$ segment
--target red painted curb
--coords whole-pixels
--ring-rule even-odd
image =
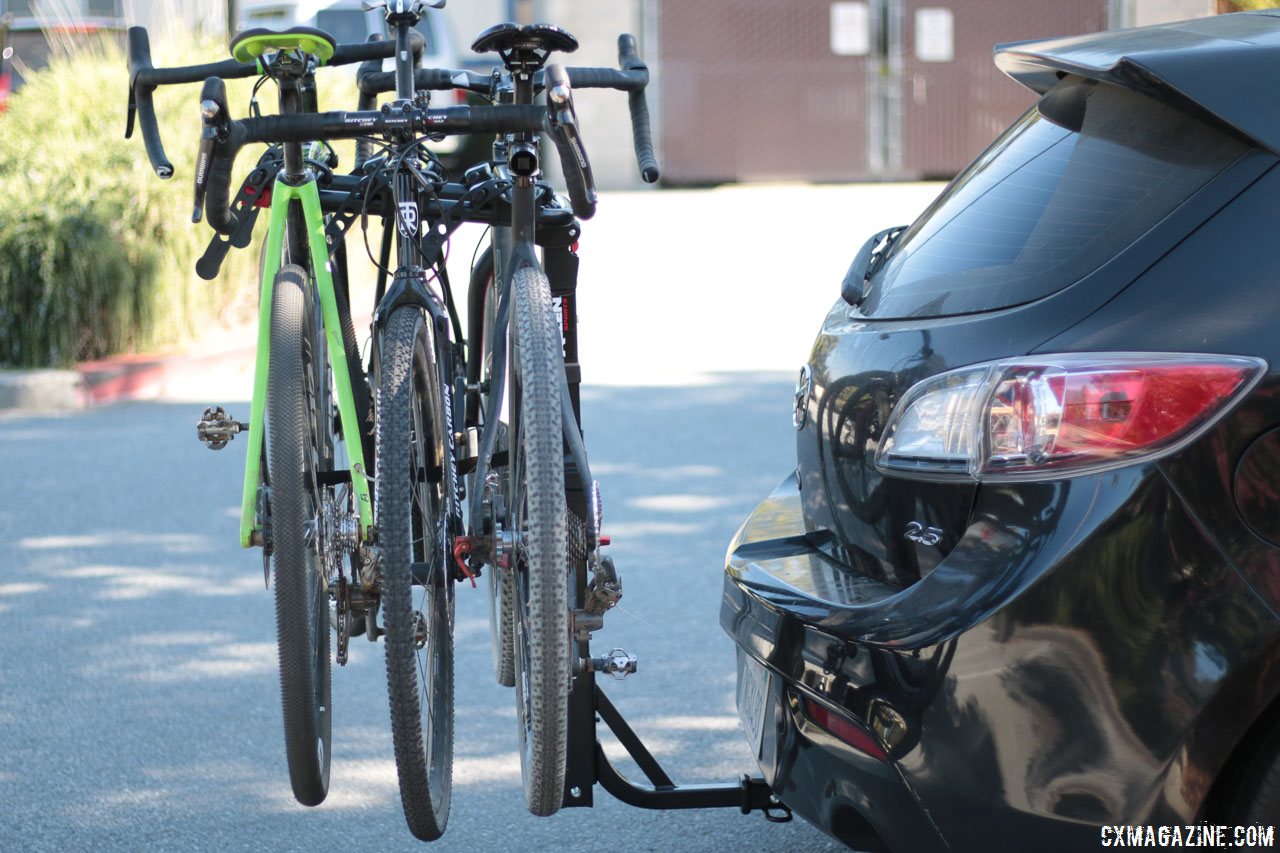
[[[82,376],[84,398],[86,406],[96,406],[141,399],[150,399],[159,395],[163,387],[167,368],[164,360],[134,356],[117,358],[79,364],[77,368]]]
[[[81,363],[76,367],[82,378],[85,406],[99,406],[125,402],[156,399],[162,396],[168,386],[184,378],[191,379],[217,365],[222,366],[237,360],[252,362],[257,347],[240,345],[215,352],[210,351],[128,355]]]

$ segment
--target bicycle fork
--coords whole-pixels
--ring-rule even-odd
[[[242,547],[269,546],[265,533],[259,497],[264,451],[265,415],[270,347],[271,310],[274,279],[280,267],[290,203],[297,199],[303,212],[312,270],[322,310],[324,331],[331,364],[342,430],[351,467],[351,486],[354,497],[360,542],[367,542],[372,528],[372,510],[368,473],[351,380],[352,373],[347,365],[318,189],[312,176],[296,185],[277,178],[273,188],[260,294],[259,326],[245,474],[242,496],[240,538]]]

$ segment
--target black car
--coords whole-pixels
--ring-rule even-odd
[[[766,780],[789,808],[853,847],[896,851],[1096,849],[1127,827],[1226,824],[1226,840],[1264,841],[1280,815],[1280,103],[1280,12],[1225,15],[1190,22],[997,47],[998,67],[1039,96],[1037,103],[956,179],[912,225],[877,234],[862,247],[817,338],[795,394],[798,467],[748,518],[729,549],[720,622],[738,645],[738,708]]]

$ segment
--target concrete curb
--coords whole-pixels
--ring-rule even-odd
[[[15,410],[62,410],[83,408],[85,404],[84,379],[80,371],[72,370],[39,369],[35,370],[0,370],[0,411]]]
[[[228,393],[227,385],[247,395],[251,383],[255,346],[233,343],[213,352],[203,346],[200,350],[163,354],[127,355],[78,364],[75,370],[0,370],[0,412],[68,411],[128,402],[190,396],[197,390],[208,385],[212,398]]]

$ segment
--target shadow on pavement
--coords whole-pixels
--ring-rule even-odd
[[[0,617],[7,631],[0,680],[0,849],[416,849],[401,816],[390,743],[381,648],[353,639],[351,664],[334,675],[334,759],[329,800],[313,811],[293,802],[284,765],[275,656],[273,594],[263,589],[261,554],[236,547],[243,442],[212,454],[194,441],[198,404],[127,404],[59,416],[15,417],[0,421],[0,466],[6,485],[0,502]],[[678,781],[721,782],[755,770],[734,711],[734,652],[717,623],[724,549],[745,514],[794,466],[789,374],[724,374],[708,385],[685,387],[593,387],[584,390],[586,440],[605,502],[605,525],[627,593],[594,647],[623,646],[641,659],[639,675],[606,690]],[[779,826],[731,810],[652,814],[623,805],[596,788],[597,808],[568,810],[548,820],[528,816],[521,803],[513,695],[493,682],[484,593],[458,589],[456,762],[453,812],[444,845],[487,850],[793,850],[840,849],[802,822]]]

